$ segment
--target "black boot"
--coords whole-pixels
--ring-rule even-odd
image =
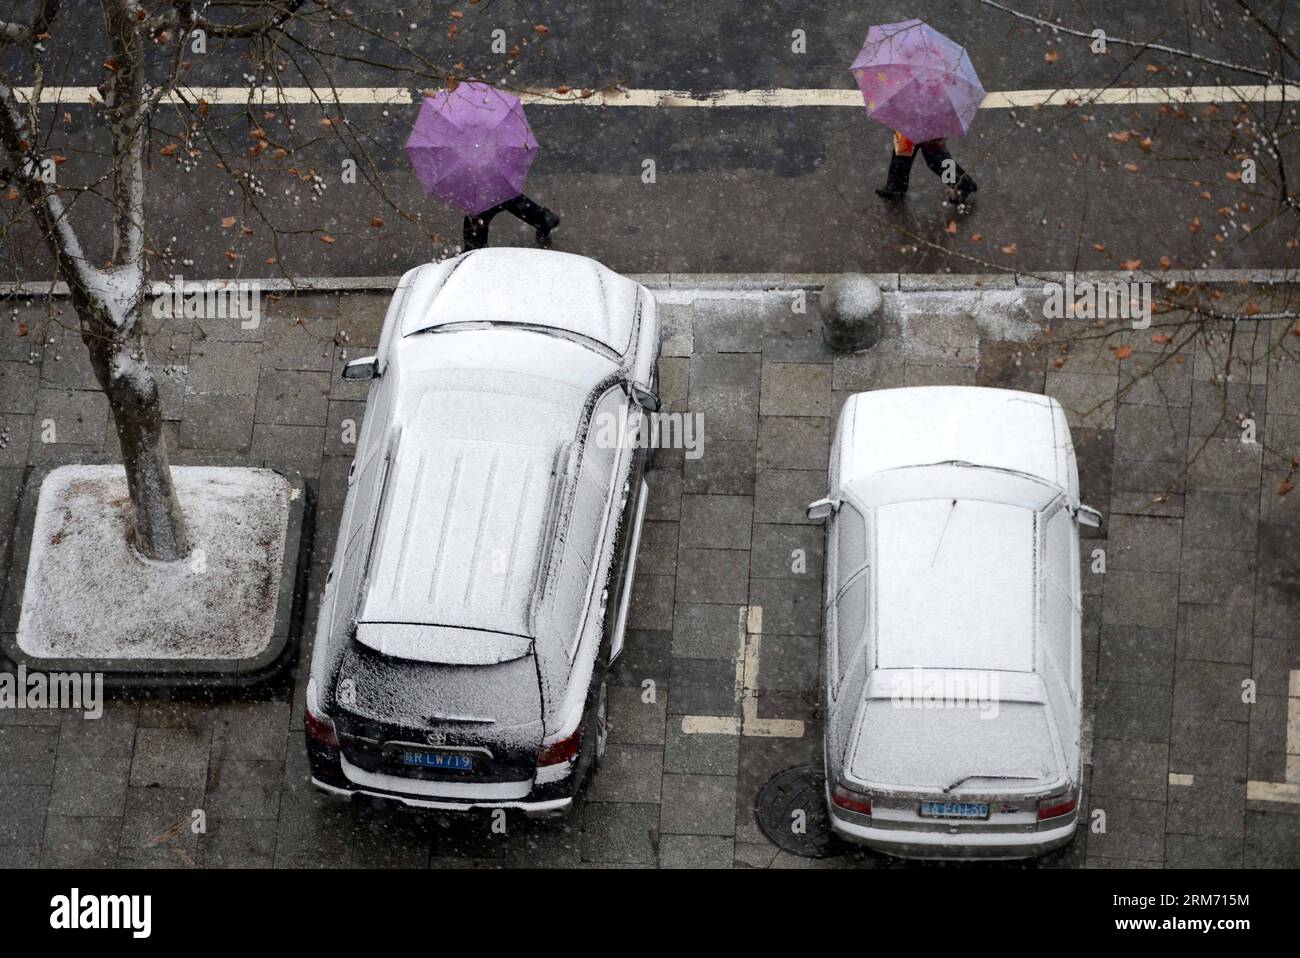
[[[914,156],[904,156],[896,153],[891,155],[891,159],[886,184],[874,191],[879,195],[886,198],[894,199],[903,197],[908,189],[911,168]]]
[[[950,193],[950,201],[955,205],[961,205],[967,202],[968,198],[979,188],[971,175],[963,170],[957,183]]]
[[[537,227],[536,234],[539,245],[546,246],[550,246],[550,233],[561,223],[561,218],[555,213],[549,209],[543,209],[543,220],[541,225]]]

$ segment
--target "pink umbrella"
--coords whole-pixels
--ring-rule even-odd
[[[901,22],[870,27],[862,50],[850,68],[863,95],[868,115],[915,142],[964,135],[986,93],[965,50],[918,18]]]
[[[424,99],[405,149],[427,196],[436,196],[470,214],[477,214],[522,193],[526,175],[539,150],[518,98],[483,82],[462,82],[455,88]]]

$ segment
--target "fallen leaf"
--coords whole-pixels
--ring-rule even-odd
[[[373,229],[381,229],[384,225],[384,221],[381,217],[376,215],[372,219],[370,224]]]
[[[1066,361],[1065,358],[1055,358],[1052,363],[1053,368],[1060,370],[1064,366]]]
[[[236,217],[232,216],[226,216],[221,221],[222,228],[229,228],[234,226],[236,222]]]
[[[544,35],[549,34],[550,30],[547,26],[539,24],[535,24],[533,28],[535,32],[540,35]]]
[[[1139,172],[1139,168],[1137,164],[1133,162],[1129,162],[1124,164],[1124,169],[1131,173],[1136,174]]]
[[[1144,137],[1139,142],[1140,148],[1145,152],[1150,152],[1153,147],[1153,140],[1149,137]]]
[[[1154,334],[1151,336],[1151,340],[1154,344],[1163,345],[1170,345],[1173,341],[1173,336],[1166,334]]]
[[[1131,356],[1133,351],[1132,347],[1127,345],[1117,347],[1112,347],[1112,350],[1116,359],[1121,360],[1125,359]]]
[[[1160,268],[1165,271],[1169,270],[1172,266],[1172,260],[1167,256],[1161,256],[1159,260]]]
[[[1121,131],[1119,132],[1112,132],[1108,134],[1109,138],[1123,144],[1129,143],[1130,133],[1127,131]]]
[[[1017,251],[1017,244],[1014,242],[1000,248],[1002,253],[1009,255],[1014,255]]]
[[[160,148],[160,154],[164,156],[171,156],[176,153],[179,148],[179,143],[170,143]]]
[[[1283,497],[1289,494],[1294,489],[1294,485],[1289,478],[1286,478],[1279,484],[1277,492],[1278,496]]]
[[[1105,244],[1099,243],[1093,243],[1092,248],[1096,251],[1101,252],[1105,252],[1106,248]]]
[[[1141,268],[1142,264],[1142,259],[1133,259],[1131,260],[1126,260],[1121,263],[1122,268],[1127,271],[1135,271]]]
[[[951,235],[955,235],[959,229],[955,220],[950,220],[945,228],[946,232]]]
[[[1053,64],[1058,61],[1059,55],[1057,51],[1053,49],[1049,49],[1044,56],[1045,61],[1051,64]]]
[[[1202,226],[1198,216],[1193,218],[1189,226],[1190,232],[1194,234],[1201,232]]]
[[[320,241],[327,244],[333,244],[337,241],[333,237],[327,234],[325,234],[319,237]]]
[[[970,236],[970,241],[976,243],[980,242],[984,239],[981,233],[975,233]]]

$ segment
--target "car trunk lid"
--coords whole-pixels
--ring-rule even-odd
[[[472,663],[417,660],[386,655],[359,641],[352,641],[344,655],[335,689],[340,741],[346,760],[363,770],[437,781],[516,781],[532,778],[543,733],[543,704],[535,657],[530,648],[510,659]]]

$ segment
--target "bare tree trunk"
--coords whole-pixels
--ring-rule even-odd
[[[73,306],[79,318],[81,333],[98,383],[109,400],[123,460],[134,517],[134,547],[144,556],[164,562],[183,558],[188,550],[186,524],[175,490],[163,433],[161,405],[156,379],[148,365],[140,338],[145,297],[143,282],[133,279],[121,285],[105,281],[88,285],[83,270],[65,269]],[[105,274],[90,273],[91,278]]]
[[[134,515],[134,545],[141,554],[153,559],[170,561],[182,558],[187,551],[186,523],[176,494],[163,433],[160,399],[155,377],[147,365],[140,345],[105,340],[88,330],[83,335],[97,380],[109,400],[118,437]]]

